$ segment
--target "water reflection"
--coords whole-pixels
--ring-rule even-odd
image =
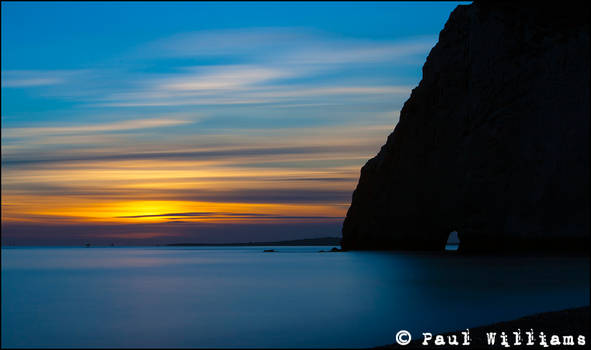
[[[395,330],[403,328],[413,332],[454,330],[522,316],[526,314],[589,304],[589,259],[581,257],[470,257],[452,254],[365,252],[318,253],[323,247],[275,247],[276,253],[262,253],[264,247],[163,248],[47,248],[2,250],[2,345],[6,347],[75,346],[140,347],[364,347],[390,343]]]

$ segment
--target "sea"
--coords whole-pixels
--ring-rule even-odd
[[[413,338],[421,338],[421,332],[435,333],[461,330],[536,313],[589,305],[589,258],[562,256],[464,256],[452,251],[437,253],[405,252],[318,252],[332,247],[309,246],[249,247],[4,247],[1,251],[1,346],[10,348],[33,347],[53,348],[72,347],[206,347],[343,348],[380,346],[393,343],[396,332],[406,329]],[[262,252],[272,248],[276,252]]]

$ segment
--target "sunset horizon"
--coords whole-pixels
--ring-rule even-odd
[[[377,152],[396,123],[400,109],[421,78],[420,69],[455,3],[424,4],[313,4],[147,3],[139,7],[122,3],[80,3],[68,5],[5,2],[2,7],[2,245],[161,244],[180,242],[248,242],[338,236],[362,165]],[[241,21],[226,22],[224,18],[246,11]],[[357,17],[364,29],[352,29],[349,23]],[[417,13],[432,19],[418,22],[411,19]],[[306,9],[315,9],[311,17]]]

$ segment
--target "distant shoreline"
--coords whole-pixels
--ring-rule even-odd
[[[275,241],[265,242],[242,242],[220,243],[192,243],[188,242],[139,245],[111,244],[99,244],[89,243],[77,245],[43,245],[39,246],[29,245],[7,244],[2,244],[1,248],[22,247],[69,247],[73,248],[77,247],[108,248],[119,247],[117,248],[128,247],[164,247],[168,246],[173,247],[181,247],[194,246],[198,247],[233,246],[340,246],[341,242],[341,237],[322,237],[318,238],[312,238],[292,240]]]
[[[261,242],[251,242],[229,243],[177,243],[167,244],[164,246],[340,246],[341,237],[323,237],[321,238],[312,238],[308,239],[288,240],[283,241]]]

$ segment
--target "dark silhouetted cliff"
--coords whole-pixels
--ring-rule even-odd
[[[513,4],[477,3],[459,6],[453,11],[423,67],[423,78],[402,109],[399,122],[378,155],[365,164],[343,227],[343,248],[351,249],[443,250],[449,231],[458,230],[461,251],[474,251],[587,249],[589,233],[589,100],[590,93],[589,12],[575,3],[528,6]]]

